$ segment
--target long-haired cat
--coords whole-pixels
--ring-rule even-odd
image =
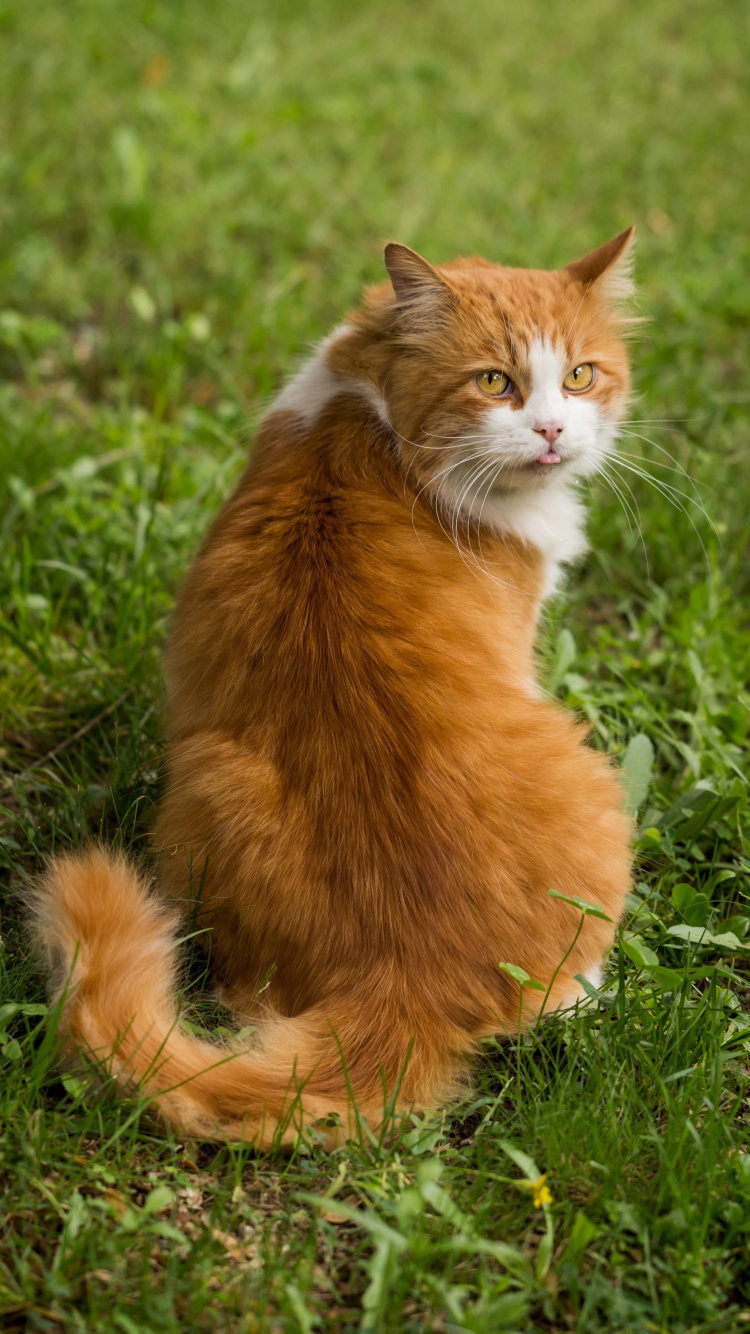
[[[521,992],[498,964],[507,960],[549,986],[581,919],[549,889],[599,903],[611,921],[590,917],[551,990],[547,1008],[569,1005],[582,993],[576,974],[596,980],[629,884],[629,822],[611,763],[586,744],[586,732],[535,683],[534,638],[541,602],[557,587],[561,565],[582,555],[584,512],[575,487],[611,453],[629,388],[623,328],[631,229],[582,259],[553,272],[509,268],[470,258],[434,267],[404,245],[386,246],[389,283],[367,292],[362,307],[327,339],[270,407],[239,488],[215,521],[179,597],[168,655],[168,784],[156,827],[158,898],[132,864],[100,848],[54,860],[36,897],[37,928],[53,970],[66,1044],[105,1059],[122,1086],[139,1085],[181,1133],[271,1143],[320,1118],[350,1134],[353,1100],[370,1125],[379,1124],[388,1098],[396,1108],[433,1108],[460,1088],[468,1057],[485,1035],[516,1031]],[[175,999],[175,954],[180,915],[166,900],[186,902],[198,896],[225,1002],[256,1034],[239,1052],[196,1039],[180,1028]],[[523,1014],[531,1020],[542,993],[526,990]]]

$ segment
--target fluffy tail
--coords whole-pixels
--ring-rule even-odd
[[[190,1036],[178,1027],[175,993],[177,916],[162,906],[137,871],[121,857],[95,847],[82,856],[56,858],[36,892],[34,905],[37,933],[49,961],[54,999],[64,998],[59,1030],[68,1049],[78,1048],[106,1064],[123,1087],[139,1086],[178,1132],[200,1138],[245,1140],[262,1147],[295,1140],[302,1126],[337,1117],[325,1133],[332,1144],[352,1134],[356,1120],[350,1092],[353,1083],[359,1113],[373,1126],[383,1120],[384,1097],[381,1067],[391,1080],[409,1062],[400,1104],[433,1105],[450,1095],[459,1065],[443,1042],[426,1044],[422,1037],[409,1060],[412,1037],[406,1015],[394,1013],[385,998],[369,1016],[354,996],[341,1015],[315,1007],[292,1019],[276,1015],[263,1019],[254,1048],[238,1052]]]

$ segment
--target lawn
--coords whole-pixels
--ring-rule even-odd
[[[0,0],[0,982],[0,1325],[10,1331],[519,1331],[739,1331],[750,1324],[750,853],[748,849],[750,341],[748,14],[735,0],[594,0],[475,4],[197,0]],[[547,688],[591,723],[591,742],[623,762],[639,827],[632,899],[600,992],[517,1043],[486,1045],[467,1105],[326,1155],[310,1141],[289,1157],[174,1139],[139,1102],[89,1095],[84,1071],[60,1077],[42,981],[23,935],[18,894],[51,852],[99,835],[146,859],[163,758],[160,656],[176,585],[206,525],[238,475],[264,404],[305,352],[382,273],[382,239],[401,239],[437,262],[463,251],[514,264],[558,266],[636,221],[640,325],[633,347],[636,395],[618,469],[591,484],[591,555],[547,612],[539,652]],[[227,1032],[195,943],[185,961],[185,1022]]]

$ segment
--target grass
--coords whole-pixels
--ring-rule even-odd
[[[83,0],[0,3],[0,374],[0,714],[0,888],[4,948],[0,953],[0,1312],[7,1330],[198,1331],[737,1331],[750,1324],[749,929],[746,789],[750,692],[748,537],[750,248],[742,174],[749,150],[747,15],[731,0],[492,4],[320,4]],[[327,1156],[309,1142],[289,1158],[173,1139],[139,1103],[88,1097],[83,1074],[61,1076],[54,1060],[54,1023],[19,921],[17,893],[51,851],[99,834],[145,858],[162,757],[160,654],[175,587],[206,524],[238,474],[266,395],[381,270],[380,239],[398,237],[439,260],[462,250],[517,264],[559,264],[636,221],[643,328],[634,352],[638,393],[623,460],[653,477],[614,473],[626,505],[600,480],[591,487],[591,557],[548,613],[540,647],[548,686],[592,723],[592,742],[624,761],[640,827],[632,905],[600,994],[517,1043],[486,1046],[469,1105]],[[198,959],[185,981],[193,1021],[222,1034]]]

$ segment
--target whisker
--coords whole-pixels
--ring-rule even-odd
[[[496,469],[491,475],[489,479],[476,523],[480,557],[484,568],[489,576],[493,577],[489,572],[482,548],[481,539],[481,523],[483,511],[487,500],[494,485],[504,466],[504,461],[499,461]]]
[[[477,568],[493,583],[500,589],[515,592],[520,591],[516,586],[498,578],[492,574],[481,546],[481,518],[486,501],[496,481],[505,466],[504,460],[498,460],[495,468],[491,473],[486,486],[484,496],[476,524],[477,538],[479,545],[479,559],[471,547],[471,531],[470,527],[471,515],[469,517],[469,544],[472,557]]]
[[[603,466],[598,475],[604,478],[618,499],[625,515],[628,526],[630,536],[634,536],[633,524],[634,516],[630,507],[626,505],[623,495],[606,469]]]
[[[467,533],[470,550],[472,550],[471,543],[471,524],[475,523],[478,539],[480,531],[480,517],[475,517],[475,506],[481,492],[485,478],[489,473],[490,479],[497,476],[503,465],[495,455],[473,480],[473,485],[475,493],[472,497],[467,516]]]
[[[480,452],[457,458],[445,468],[433,474],[427,479],[416,493],[411,508],[412,524],[414,527],[414,509],[419,499],[424,492],[441,477],[445,478],[449,473],[463,464],[478,458],[483,458],[487,455],[487,451],[480,451]],[[442,481],[437,487],[436,498],[442,486]]]
[[[451,527],[451,533],[447,533],[444,528],[441,517],[439,500],[440,496],[440,492],[445,483],[446,478],[444,476],[440,483],[435,496],[435,506],[436,516],[441,529],[453,544],[467,569],[476,574],[466,560],[459,538],[457,529],[453,531],[453,521],[449,520]],[[464,460],[458,460],[459,463]]]
[[[626,430],[622,433],[631,438],[636,438],[642,440],[652,446],[665,456],[686,479],[690,481],[693,486],[697,488],[697,483],[672,454],[667,450],[649,437],[637,432]],[[653,463],[658,463],[654,459]]]
[[[632,489],[624,478],[620,479],[630,495],[635,511],[622,493],[619,486],[603,467],[600,473],[616,496],[625,514],[631,536],[633,532],[631,521],[631,516],[638,532],[644,555],[647,578],[650,582],[650,564],[642,526],[639,506]]]
[[[611,462],[617,466],[624,468],[648,483],[674,507],[684,513],[698,539],[705,562],[709,579],[713,577],[707,551],[700,533],[691,515],[683,501],[687,501],[695,505],[703,514],[719,541],[720,540],[714,524],[704,507],[699,504],[694,498],[687,495],[659,478],[655,478],[643,470],[613,455]]]
[[[718,539],[719,535],[711,517],[703,505],[694,497],[683,492],[672,484],[659,477],[654,477],[643,468],[639,468],[632,462],[625,462],[621,455],[612,455],[612,462],[619,462],[622,467],[626,468],[650,483],[656,488],[661,490],[663,494],[670,493],[695,506],[704,516]],[[689,477],[687,480],[692,481]]]
[[[462,465],[473,460],[479,460],[477,466],[481,469],[490,452],[487,448],[471,455],[462,455],[453,463],[427,481],[418,494],[419,496],[425,490],[436,477],[442,477],[434,496],[434,505],[441,528],[443,527],[440,517],[440,494],[450,473]],[[460,550],[456,534],[455,538],[446,532],[451,541],[455,541]],[[472,477],[475,470],[472,468]]]
[[[457,498],[454,506],[452,528],[456,542],[458,539],[458,529],[459,517],[463,507],[464,500],[474,484],[479,481],[482,475],[493,467],[496,461],[495,455],[488,462],[483,461],[472,470],[466,486]],[[472,502],[469,506],[469,510],[467,518],[467,533],[469,545],[471,551],[471,520]]]
[[[701,485],[683,468],[679,464],[671,465],[652,459],[645,460],[641,454],[635,455],[618,447],[617,456],[643,465],[647,463],[649,467],[656,467],[664,471],[670,471],[685,479],[693,489],[696,495],[700,495]]]
[[[464,443],[471,442],[484,441],[490,443],[486,432],[478,432],[474,434],[461,433],[454,435],[443,435],[439,433],[427,431],[424,427],[421,427],[422,432],[428,437],[446,441],[447,442],[459,442]],[[428,450],[433,449],[440,449],[442,446],[433,446],[417,444],[415,447]]]
[[[481,565],[471,543],[471,533],[472,511],[476,497],[472,499],[467,518],[467,533],[470,563],[467,559],[460,535],[460,518],[466,495],[473,489],[480,490],[485,472],[492,469],[489,482],[489,489],[505,464],[493,456],[488,464],[483,458],[473,467],[464,487],[451,506],[448,519],[451,529],[451,534],[447,534],[441,519],[442,500],[441,493],[448,479],[451,469],[445,469],[434,499],[438,521],[442,530],[454,544],[463,562],[475,577],[483,576],[489,578],[497,587],[507,591],[518,592],[517,586],[494,577],[483,558]]]

